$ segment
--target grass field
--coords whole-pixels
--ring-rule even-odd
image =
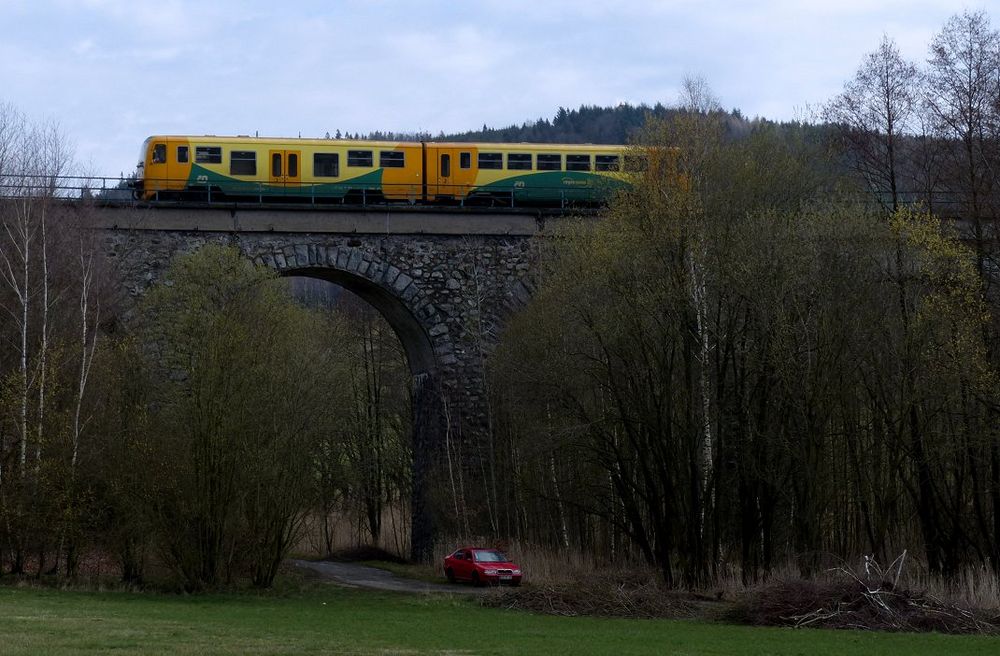
[[[564,618],[481,608],[474,600],[385,593],[345,589],[316,582],[275,594],[182,596],[151,593],[57,591],[19,587],[0,587],[0,654],[152,653],[157,654],[586,654],[780,655],[902,654],[995,655],[1000,653],[1000,638],[750,628],[689,621]]]

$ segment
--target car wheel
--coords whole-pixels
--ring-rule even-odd
[[[473,586],[475,587],[479,587],[483,584],[482,583],[479,577],[478,572],[473,572],[471,580]]]
[[[449,583],[455,583],[455,578],[453,570],[451,568],[447,568],[445,572],[446,577]]]

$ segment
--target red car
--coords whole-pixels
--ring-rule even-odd
[[[502,553],[494,549],[467,547],[462,547],[444,558],[444,571],[449,582],[462,581],[468,581],[477,586],[487,584],[507,584],[515,586],[520,584],[522,577],[522,572],[518,565],[512,562]]]

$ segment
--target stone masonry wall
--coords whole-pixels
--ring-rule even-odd
[[[264,232],[253,233],[141,230],[109,230],[103,236],[104,250],[122,273],[127,293],[136,297],[161,276],[174,254],[191,252],[210,242],[236,246],[255,261],[284,273],[301,272],[321,278],[330,273],[338,283],[355,292],[355,283],[373,285],[400,303],[414,317],[433,347],[433,373],[467,429],[473,432],[486,421],[482,359],[491,352],[510,313],[530,299],[535,249],[530,237],[492,236],[356,235]]]

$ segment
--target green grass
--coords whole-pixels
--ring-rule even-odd
[[[280,594],[183,596],[151,593],[65,591],[0,587],[0,654],[138,653],[213,654],[612,654],[620,656],[631,654],[779,654],[816,656],[850,654],[949,654],[1000,654],[1000,638],[751,628],[711,624],[705,622],[553,617],[482,608],[467,599],[381,593],[338,588],[331,585],[314,584]]]

